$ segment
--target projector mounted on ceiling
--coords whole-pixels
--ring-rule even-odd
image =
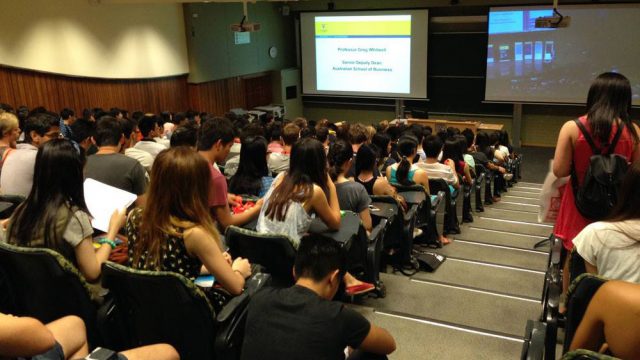
[[[563,16],[558,10],[558,0],[554,0],[553,7],[553,15],[551,16],[538,17],[535,21],[535,28],[561,28],[568,27],[571,22],[571,16]]]
[[[243,0],[243,17],[240,23],[235,24],[231,24],[230,27],[231,31],[238,32],[253,32],[260,31],[261,27],[260,23],[255,23],[249,22],[247,6],[247,0]]]

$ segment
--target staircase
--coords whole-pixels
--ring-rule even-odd
[[[502,201],[486,207],[483,213],[474,213],[474,222],[461,225],[461,234],[450,236],[455,239],[451,244],[435,251],[447,256],[447,260],[433,273],[420,272],[411,277],[390,273],[380,274],[387,288],[387,297],[383,299],[365,298],[361,304],[352,306],[372,322],[389,330],[397,341],[397,351],[389,357],[396,360],[436,359],[519,359],[527,319],[537,319],[541,311],[540,301],[548,258],[548,245],[535,249],[534,244],[548,237],[553,225],[537,223],[538,201],[542,184],[519,182],[502,195]]]

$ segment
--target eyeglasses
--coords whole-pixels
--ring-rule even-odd
[[[62,136],[61,132],[59,131],[52,131],[45,134],[43,135],[46,137],[53,139],[57,138],[61,138]]]

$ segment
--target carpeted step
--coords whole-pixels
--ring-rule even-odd
[[[537,214],[540,210],[540,204],[525,204],[514,202],[502,201],[498,202],[493,204],[489,206],[485,206],[485,210],[489,208],[502,209],[521,211],[528,212],[536,213]],[[482,214],[478,213],[480,215]]]
[[[547,237],[553,230],[553,226],[548,224],[541,224],[527,223],[518,221],[497,219],[480,216],[476,216],[473,223],[469,224],[473,228],[479,228],[504,231],[512,233]]]
[[[538,223],[538,212],[523,211],[498,208],[494,206],[488,206],[483,213],[477,213],[477,216],[480,216],[490,218],[519,221],[523,222],[532,223]]]
[[[537,317],[540,312],[540,302],[535,300],[506,296],[448,285],[414,280],[398,275],[383,274],[382,278],[387,288],[387,295],[384,299],[365,298],[363,305],[373,306],[380,311],[395,311],[422,317],[509,334],[516,336],[522,335],[523,325],[528,319]]]
[[[443,255],[504,265],[513,266],[542,271],[546,270],[548,261],[548,253],[543,252],[505,247],[478,242],[467,241],[463,240],[454,240],[452,243],[434,251]]]
[[[434,273],[420,272],[412,277],[416,279],[420,279],[437,281],[465,286],[519,296],[528,297],[540,300],[545,276],[544,271],[531,270],[485,263],[449,257]],[[523,326],[524,322],[518,325]]]
[[[501,201],[522,204],[539,205],[540,203],[539,197],[533,198],[518,196],[511,195],[509,191],[508,193],[503,194],[502,197]]]
[[[398,349],[388,357],[393,360],[439,359],[446,360],[472,359],[481,360],[509,360],[518,358],[522,345],[521,337],[506,336],[451,325],[446,323],[424,319],[405,314],[378,312],[368,307],[351,305],[354,309],[362,314],[372,323],[387,330],[393,335]]]
[[[539,192],[537,193],[529,192],[525,191],[521,191],[518,189],[509,189],[509,190],[505,195],[520,197],[535,199],[539,199],[541,194]]]
[[[451,235],[454,239],[458,239],[474,241],[498,245],[509,246],[517,248],[534,250],[534,245],[540,241],[546,239],[548,236],[536,236],[510,233],[497,230],[476,228],[472,227],[474,223],[461,225],[461,234]],[[536,250],[548,252],[548,245]]]

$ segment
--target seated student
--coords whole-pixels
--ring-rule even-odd
[[[134,120],[123,118],[119,120],[123,131],[124,139],[123,147],[125,155],[138,161],[145,169],[149,174],[153,164],[154,157],[150,153],[135,146],[140,142],[137,139],[138,127]]]
[[[170,147],[183,146],[187,146],[191,147],[195,149],[197,144],[197,133],[198,129],[195,125],[189,124],[185,124],[187,125],[177,126],[172,132],[170,140]]]
[[[488,135],[484,132],[480,132],[476,134],[475,141],[475,152],[471,153],[471,154],[474,159],[475,163],[484,166],[486,169],[498,171],[502,174],[506,174],[507,172],[505,168],[501,166],[497,165],[493,162],[494,151],[490,144],[490,140]],[[500,201],[500,195],[496,193],[493,197],[494,202]]]
[[[360,123],[356,123],[349,126],[347,131],[348,139],[347,141],[350,142],[353,150],[353,155],[357,158],[357,153],[360,147],[365,144],[369,142],[369,132],[367,129],[367,127]],[[355,176],[355,168],[351,167],[346,176],[351,178]],[[378,169],[375,169],[374,174],[376,177],[381,175]]]
[[[162,135],[162,130],[159,125],[159,120],[157,116],[152,114],[146,114],[138,123],[138,127],[143,138],[133,146],[137,149],[148,152],[154,159],[158,153],[167,148],[167,146],[159,143],[154,139]]]
[[[281,152],[272,152],[268,158],[268,166],[272,174],[278,174],[287,170],[289,166],[290,155],[293,144],[299,139],[300,129],[297,125],[291,123],[284,126],[281,137],[283,144],[283,148]]]
[[[398,140],[397,147],[397,151],[401,157],[401,161],[386,168],[386,176],[391,184],[410,185],[418,184],[422,186],[428,194],[429,190],[428,174],[423,170],[417,167],[413,162],[416,157],[417,151],[417,140],[412,136],[404,135]]]
[[[244,341],[241,354],[241,359],[325,359],[345,359],[345,347],[372,354],[353,354],[354,359],[357,355],[361,359],[387,358],[383,355],[392,353],[396,347],[393,337],[385,330],[369,323],[362,315],[338,302],[331,301],[336,293],[346,269],[346,258],[340,246],[333,240],[317,235],[308,235],[302,239],[297,253],[294,270],[296,285],[285,289],[269,288],[256,294],[249,304]]]
[[[136,204],[140,206],[144,204],[144,194],[148,180],[148,176],[146,171],[142,165],[136,160],[121,153],[125,145],[128,144],[128,139],[125,140],[122,122],[110,116],[103,116],[96,122],[96,131],[95,142],[98,147],[98,151],[93,155],[87,157],[87,162],[85,170],[85,177],[94,179],[109,185],[137,195]]]
[[[85,152],[85,154],[89,155],[95,153],[97,150],[94,143],[95,129],[95,122],[92,122],[83,118],[78,118],[71,126],[70,124],[71,135],[70,139],[74,145],[78,149],[82,148]],[[95,149],[95,151],[91,152],[91,149]]]
[[[72,135],[72,131],[70,127],[76,120],[75,113],[72,109],[65,108],[60,111],[60,122],[59,126],[60,128],[61,136],[67,139],[71,139]]]
[[[76,316],[66,316],[45,325],[36,319],[27,317],[17,317],[0,313],[0,358],[12,358],[38,360],[54,360],[77,359],[87,356],[89,352],[85,325],[82,319]],[[125,351],[116,355],[118,360],[178,360],[180,357],[172,346],[165,344],[156,344]]]
[[[428,135],[423,142],[423,148],[427,159],[423,162],[416,163],[417,167],[427,172],[428,177],[431,179],[442,179],[449,185],[452,194],[460,187],[459,180],[453,160],[443,157],[445,159],[444,163],[439,163],[438,158],[443,148],[443,144],[439,137],[434,135]]]
[[[609,281],[600,287],[589,303],[585,314],[580,323],[570,346],[570,350],[583,349],[602,352],[607,351],[617,358],[626,359],[640,359],[640,353],[640,323],[638,314],[640,314],[640,285],[619,281]]]
[[[282,123],[279,121],[273,121],[266,126],[267,137],[269,141],[267,153],[281,153],[283,150],[283,144],[281,134],[282,136]]]
[[[376,167],[376,153],[372,145],[365,144],[359,148],[355,162],[355,181],[362,184],[369,195],[384,195],[397,196],[397,192],[395,188],[391,186],[385,177],[381,176],[376,177],[374,174],[374,170]]]
[[[372,220],[369,208],[371,200],[366,190],[362,184],[346,178],[346,174],[352,166],[353,160],[353,154],[351,145],[343,140],[339,140],[330,147],[328,157],[328,161],[330,168],[329,173],[333,182],[335,183],[337,195],[341,210],[348,210],[358,214],[364,227],[367,231],[371,231],[372,227]]]
[[[234,138],[234,129],[230,121],[225,118],[215,118],[207,117],[203,120],[199,130],[197,147],[199,154],[210,164],[210,175],[209,206],[211,215],[221,228],[225,229],[230,225],[241,226],[249,222],[258,216],[263,201],[258,201],[254,207],[239,214],[232,215],[229,206],[229,200],[227,192],[227,183],[226,179],[214,164],[227,158],[230,149],[233,144]]]
[[[160,153],[156,158],[152,172],[147,203],[144,209],[136,208],[130,214],[127,220],[126,228],[129,241],[129,266],[139,269],[176,272],[192,280],[199,276],[203,266],[232,296],[242,293],[246,278],[251,275],[250,264],[246,259],[238,258],[232,261],[229,255],[223,251],[220,237],[209,214],[209,198],[211,173],[210,166],[203,157],[187,147],[180,146],[168,149]],[[224,304],[213,298],[215,310],[220,310]],[[216,292],[208,291],[207,295],[215,296]],[[207,127],[206,119],[202,126]]]
[[[16,143],[20,133],[19,123],[18,118],[13,114],[0,109],[0,176],[4,161],[9,155],[9,154],[15,150],[17,145]]]
[[[599,274],[608,278],[640,283],[640,205],[640,162],[635,161],[626,174],[619,190],[618,202],[607,220],[593,223],[585,227],[573,240],[576,249],[585,261],[586,269],[589,273]]]
[[[467,128],[461,132],[461,136],[464,136],[465,140],[464,144],[466,147],[463,152],[464,161],[466,162],[470,169],[472,175],[475,177],[475,161],[471,153],[475,150],[473,150],[475,135],[471,129]]]
[[[462,146],[462,139],[457,135],[445,141],[442,150],[442,158],[441,162],[446,163],[453,164],[453,168],[458,177],[461,177],[466,184],[471,183],[472,179],[469,167],[464,160]]]
[[[376,168],[381,169],[382,172],[389,166],[396,162],[396,160],[390,156],[392,149],[393,145],[391,141],[391,137],[385,133],[377,132],[372,139],[372,144],[376,146],[378,150],[378,154],[377,157],[378,159]],[[356,161],[357,164],[357,158]]]
[[[235,174],[229,181],[229,190],[235,194],[244,194],[263,197],[273,182],[273,177],[269,176],[269,172],[267,164],[267,142],[265,138],[261,136],[251,136],[245,138],[242,142],[239,165],[238,169]]]
[[[276,178],[264,198],[264,202],[257,223],[257,231],[263,233],[287,235],[292,241],[293,248],[298,248],[301,237],[308,231],[312,221],[311,213],[315,213],[326,225],[330,230],[338,230],[341,222],[340,208],[335,185],[327,171],[327,161],[323,146],[319,141],[311,138],[304,138],[295,143],[291,152],[291,167]],[[364,283],[347,273],[345,277],[346,292],[351,295],[370,291],[374,288],[372,284]]]
[[[83,183],[83,174],[84,156],[78,152],[69,140],[56,139],[44,144],[37,152],[33,186],[27,199],[17,208],[7,224],[7,239],[9,243],[20,246],[49,248],[60,253],[68,260],[78,267],[81,274],[90,282],[96,281],[100,276],[102,263],[106,261],[115,245],[115,238],[125,219],[124,210],[116,211],[112,216],[107,235],[100,240],[101,247],[95,250],[92,242],[93,230],[90,220],[90,215],[85,202]]]
[[[34,164],[38,148],[46,143],[46,142],[60,137],[59,119],[55,113],[42,112],[29,116],[25,123],[24,132],[24,143],[17,144],[16,150],[11,151],[9,155],[5,157],[2,168],[3,170],[0,176],[0,186],[2,193],[14,195],[28,196],[32,187],[34,171]]]

